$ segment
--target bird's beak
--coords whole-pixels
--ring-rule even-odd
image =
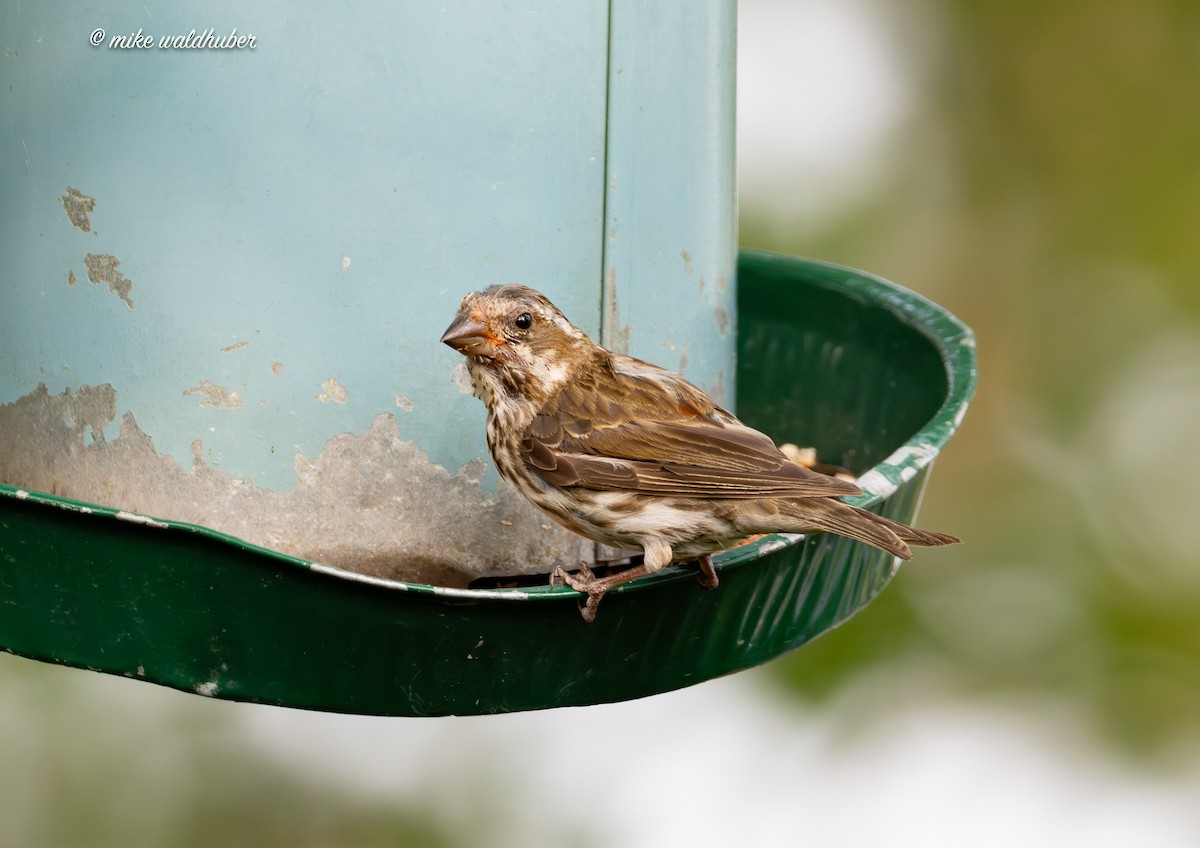
[[[463,311],[442,335],[441,341],[464,355],[491,357],[495,355],[498,341],[486,326],[477,320],[468,312]]]

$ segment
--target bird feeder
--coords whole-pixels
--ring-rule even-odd
[[[724,404],[734,393],[734,1],[569,4],[371,0],[329,14],[300,14],[284,0],[214,10],[210,2],[178,2],[147,19],[143,7],[109,1],[94,6],[94,31],[49,3],[0,10],[6,60],[0,64],[0,181],[0,401],[7,426],[0,434],[0,481],[217,529],[265,547],[384,578],[465,586],[474,578],[590,558],[593,546],[555,524],[499,482],[486,448],[483,419],[460,357],[436,343],[464,293],[496,283],[521,282],[544,292],[581,328],[606,345],[677,370]],[[175,38],[215,14],[248,40],[221,48],[175,46]]]
[[[235,25],[256,46],[193,49],[158,40],[192,28],[185,3],[146,22],[114,3],[100,39],[48,5],[0,12],[7,54],[0,91],[3,160],[0,247],[0,634],[0,648],[16,654],[155,682],[206,696],[383,716],[487,713],[623,700],[677,688],[772,659],[846,619],[881,591],[896,567],[889,555],[837,536],[765,537],[720,555],[720,589],[700,592],[690,571],[675,567],[612,592],[594,625],[580,621],[577,593],[565,587],[470,588],[473,577],[540,570],[593,553],[498,484],[483,443],[483,412],[437,337],[465,291],[509,280],[534,285],[604,344],[678,370],[776,440],[817,447],[822,459],[860,472],[861,504],[904,522],[912,518],[930,466],[962,417],[975,383],[970,331],[934,304],[871,275],[794,258],[735,252],[732,180],[732,2],[644,4],[617,0],[583,13],[554,4],[498,10],[493,4],[364,4],[320,21],[293,16],[282,2],[237,9]],[[387,33],[382,47],[363,47],[363,32]]]

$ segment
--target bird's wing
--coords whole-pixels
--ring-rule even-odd
[[[814,497],[860,494],[853,483],[813,472],[788,460],[769,437],[746,426],[681,377],[639,361],[614,355],[612,365],[571,383],[541,409],[524,434],[519,447],[528,469],[553,486],[636,492],[665,496],[713,498]]]

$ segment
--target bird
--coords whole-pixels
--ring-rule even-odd
[[[715,590],[719,581],[711,555],[757,533],[826,531],[857,539],[907,561],[911,546],[941,546],[961,541],[955,536],[916,529],[845,502],[842,498],[863,493],[854,482],[814,471],[787,458],[769,436],[745,424],[679,374],[596,344],[541,293],[524,285],[505,284],[466,294],[441,341],[464,356],[474,393],[487,408],[486,440],[499,475],[556,522],[597,543],[643,552],[642,563],[600,578],[584,565],[574,574],[557,565],[550,578],[551,585],[567,585],[586,596],[580,610],[585,621],[593,622],[603,595],[628,581],[659,571],[673,562],[697,561],[701,586]]]

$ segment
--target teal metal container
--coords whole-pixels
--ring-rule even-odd
[[[734,0],[694,2],[364,2],[318,11],[278,0],[262,2],[3,4],[0,21],[0,483],[214,528],[272,549],[384,577],[463,586],[472,577],[590,557],[592,547],[548,521],[499,483],[484,442],[484,407],[469,395],[460,357],[435,342],[465,293],[494,283],[519,282],[541,289],[595,339],[679,370],[719,398],[732,399],[734,384],[733,72]],[[191,47],[208,30],[248,37],[241,47]]]

